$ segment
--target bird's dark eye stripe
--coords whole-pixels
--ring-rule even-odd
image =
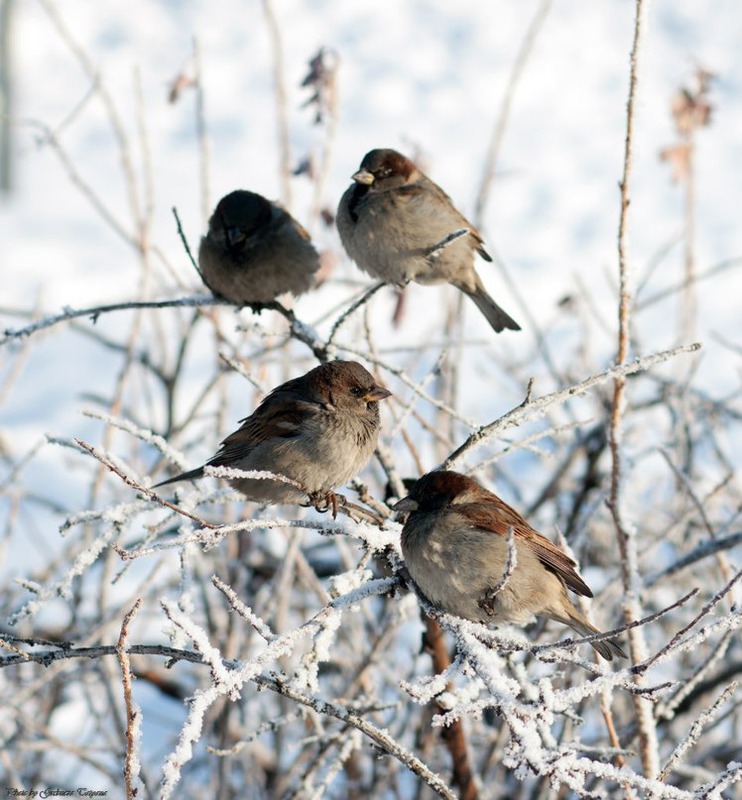
[[[352,394],[357,397],[362,397],[365,393],[365,391],[363,387],[357,386],[352,389]]]

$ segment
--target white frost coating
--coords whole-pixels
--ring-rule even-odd
[[[133,717],[131,724],[131,731],[133,746],[131,752],[127,755],[131,773],[131,786],[137,797],[145,797],[145,788],[141,776],[142,765],[141,762],[141,751],[143,734],[142,729],[142,713],[141,709],[132,698],[131,701]]]
[[[712,782],[698,788],[694,794],[694,798],[698,800],[722,800],[722,793],[726,788],[742,781],[742,762],[736,761],[731,761],[726,766],[726,770]]]
[[[475,638],[480,641],[485,641],[490,644],[493,650],[504,652],[530,650],[533,643],[520,629],[505,625],[494,628],[487,628],[480,623],[462,619],[452,615],[444,614],[442,618],[443,623],[450,628],[456,635],[460,634]]]
[[[449,668],[437,674],[433,675],[424,676],[414,683],[403,681],[399,682],[400,688],[407,692],[414,701],[422,705],[424,705],[430,702],[441,693],[445,691],[448,684],[460,671],[460,664],[458,659],[451,664]]]
[[[212,574],[212,581],[227,598],[230,604],[244,619],[248,621],[261,637],[267,641],[271,641],[276,638],[269,625],[261,618],[246,604],[241,600],[232,588],[224,583],[216,576]]]
[[[401,525],[386,519],[383,530],[365,521],[359,522],[348,530],[348,535],[364,542],[372,549],[380,552],[390,545],[400,554],[400,541]]]
[[[174,624],[180,628],[190,637],[198,651],[206,662],[210,665],[215,681],[226,686],[230,681],[230,671],[224,666],[220,651],[210,643],[208,636],[205,630],[191,620],[181,609],[178,604],[163,597],[160,602]]]
[[[182,613],[175,603],[164,598],[161,603],[175,624],[190,636],[212,670],[213,685],[207,689],[196,692],[190,704],[188,718],[181,731],[180,739],[175,749],[167,758],[163,766],[163,800],[170,798],[180,778],[180,769],[193,755],[193,743],[200,738],[205,711],[221,696],[226,695],[233,699],[239,698],[241,687],[282,656],[287,655],[295,651],[300,640],[307,636],[315,637],[315,653],[317,637],[322,637],[325,627],[334,633],[339,627],[343,609],[354,605],[363,597],[381,593],[387,590],[396,583],[395,579],[381,579],[364,584],[334,601],[297,629],[276,637],[255,657],[234,667],[225,665],[218,649],[212,646],[205,631]],[[312,683],[316,679],[313,665],[309,665],[300,676],[301,682]],[[325,657],[329,655],[328,646],[332,635],[321,638],[320,646]]]
[[[367,569],[362,569],[358,570],[354,570],[334,576],[329,580],[332,587],[332,594],[336,597],[347,594],[361,586],[363,584],[369,582],[372,577],[371,571]]]
[[[39,594],[42,590],[42,585],[35,581],[30,580],[22,578],[16,578],[14,581],[16,584],[21,586],[31,592],[35,594]]]
[[[135,425],[132,421],[92,409],[85,409],[82,413],[88,417],[100,420],[111,426],[134,435],[142,441],[155,447],[169,460],[179,468],[184,470],[188,468],[188,461],[184,454],[169,444],[167,440],[148,429]]]
[[[196,610],[196,605],[194,595],[196,592],[196,588],[193,584],[192,576],[193,576],[192,562],[194,558],[198,558],[198,553],[193,544],[186,544],[179,550],[180,562],[180,571],[181,577],[179,589],[179,599],[178,604],[181,611],[187,615],[192,615]]]
[[[297,482],[283,475],[263,470],[245,470],[233,467],[219,466],[207,466],[204,467],[204,477],[215,477],[223,479],[238,479],[247,478],[259,480],[270,480],[288,484],[302,490],[302,486]]]
[[[436,701],[443,711],[449,711],[453,709],[457,706],[459,701],[454,692],[445,691],[436,696]]]
[[[122,526],[132,520],[145,509],[152,509],[148,501],[137,500],[132,502],[118,504],[103,510],[87,510],[68,516],[60,528],[63,535],[71,528],[80,525],[100,521]]]
[[[325,621],[324,625],[318,634],[314,637],[316,657],[318,661],[329,661],[332,657],[332,646],[334,643],[337,631],[339,630],[342,619],[342,613],[337,613]]]
[[[461,636],[462,648],[466,655],[466,659],[487,687],[490,693],[500,701],[511,702],[521,693],[521,688],[517,681],[507,676],[502,669],[502,660],[499,654],[483,645],[479,640],[462,631]]]
[[[306,690],[315,694],[319,689],[319,666],[321,662],[331,660],[331,654],[333,645],[342,620],[342,612],[336,612],[326,616],[322,626],[314,638],[313,647],[302,659],[302,665],[291,682],[291,686],[301,691]]]
[[[76,578],[85,573],[118,534],[116,529],[113,525],[93,538],[89,546],[77,554],[70,569],[60,578],[48,584],[38,593],[36,599],[25,604],[16,612],[8,617],[7,624],[11,626],[26,618],[37,614],[50,598],[57,596],[70,597],[72,589],[72,583]]]
[[[468,708],[473,706],[482,693],[483,687],[482,681],[476,678],[450,689],[448,685],[456,682],[457,677],[465,675],[467,663],[463,659],[461,653],[458,653],[448,668],[437,674],[424,676],[414,683],[403,681],[399,681],[399,686],[416,702],[423,705],[428,703],[435,699],[442,705],[441,697],[445,695],[451,700],[452,704],[448,710],[454,711],[458,717],[458,711],[465,706]]]
[[[161,800],[169,800],[180,778],[182,766],[189,761],[193,754],[193,743],[199,740],[203,726],[204,714],[221,693],[214,686],[209,689],[204,691],[197,691],[189,704],[189,710],[188,717],[181,731],[179,740],[175,750],[166,760],[162,767],[163,780],[162,781]]]
[[[352,608],[358,604],[361,600],[371,596],[387,594],[397,586],[398,582],[396,578],[381,578],[379,579],[369,580],[356,588],[341,596],[336,598],[330,603],[329,607],[342,610]]]

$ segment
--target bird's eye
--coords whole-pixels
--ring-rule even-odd
[[[363,397],[365,394],[365,390],[363,387],[357,386],[352,388],[351,393],[356,397]]]

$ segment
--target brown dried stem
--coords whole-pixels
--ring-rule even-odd
[[[630,70],[623,169],[620,190],[621,203],[618,232],[619,295],[617,365],[626,364],[629,350],[633,277],[628,249],[628,217],[633,159],[633,141],[635,106],[640,54],[644,31],[644,0],[636,0],[634,34],[630,60]],[[626,377],[618,374],[615,380],[609,427],[609,445],[612,461],[610,491],[608,504],[613,518],[620,555],[624,594],[624,616],[627,624],[643,616],[641,610],[638,555],[635,528],[624,520],[622,491],[625,478],[622,451],[622,417],[625,405]],[[648,700],[635,695],[632,698],[639,728],[640,748],[644,776],[654,778],[660,770],[656,725],[651,704]],[[635,665],[646,658],[647,652],[643,627],[637,626],[628,631],[631,658]]]
[[[456,719],[441,732],[451,755],[453,771],[453,784],[458,787],[460,800],[476,800],[479,796],[471,766],[463,723],[461,719]],[[433,674],[441,674],[451,666],[451,660],[446,644],[444,634],[438,622],[420,610],[426,627],[425,640],[426,647],[430,654],[433,664]],[[435,705],[440,713],[445,713],[447,709],[436,702]],[[450,681],[447,689],[453,688]]]
[[[286,207],[291,208],[291,162],[286,87],[285,83],[283,49],[281,29],[276,16],[272,0],[263,0],[262,4],[271,45],[274,87],[276,102],[276,128],[279,150],[279,177],[281,188],[281,201]]]
[[[129,627],[131,622],[141,608],[142,599],[138,598],[134,605],[124,618],[116,648],[116,652],[121,668],[127,722],[126,731],[126,753],[123,773],[127,800],[134,800],[138,793],[139,774],[136,766],[139,760],[138,755],[138,744],[135,733],[139,729],[141,721],[136,718],[141,715],[132,698],[132,674],[129,654],[126,647]]]

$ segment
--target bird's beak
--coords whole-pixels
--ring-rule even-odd
[[[230,247],[234,247],[242,243],[247,237],[245,232],[241,228],[235,227],[227,227],[225,230],[227,240]]]
[[[366,402],[381,400],[391,396],[392,394],[389,390],[379,385],[376,385],[366,393],[363,398]]]
[[[363,167],[358,171],[352,175],[352,180],[358,183],[366,185],[370,185],[374,183],[375,179],[374,175]]]
[[[417,501],[413,499],[408,495],[397,502],[393,507],[393,511],[398,512],[412,512],[417,510],[419,505]]]

